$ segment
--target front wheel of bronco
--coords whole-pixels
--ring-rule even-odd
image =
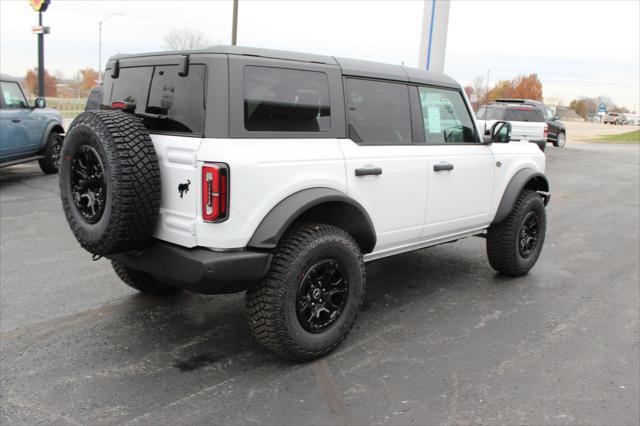
[[[500,223],[492,225],[488,230],[486,244],[489,261],[492,267],[500,273],[510,276],[519,276],[524,275],[535,265],[543,246],[546,229],[546,216],[545,207],[541,196],[534,191],[524,190],[517,200],[514,207],[507,217]]]
[[[119,262],[112,260],[112,266],[117,276],[126,284],[130,287],[140,292],[148,295],[161,297],[170,295],[178,292],[180,289],[160,282],[151,275],[143,272],[134,270],[125,266]]]
[[[325,224],[307,224],[294,227],[285,234],[277,247],[268,273],[260,283],[246,292],[246,305],[249,326],[256,340],[268,349],[283,357],[299,361],[306,361],[323,356],[336,348],[346,337],[354,324],[365,294],[365,270],[362,255],[358,246],[351,236],[342,229]]]
[[[53,130],[49,135],[43,151],[43,158],[39,160],[39,165],[42,171],[46,174],[53,174],[58,172],[60,162],[63,143],[63,136],[59,133]]]

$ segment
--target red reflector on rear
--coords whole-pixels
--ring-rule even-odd
[[[204,221],[213,222],[219,222],[228,219],[228,200],[229,170],[227,165],[222,163],[206,163],[202,168],[202,216]]]

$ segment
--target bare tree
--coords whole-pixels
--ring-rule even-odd
[[[165,46],[169,49],[174,50],[186,50],[197,49],[206,47],[210,44],[203,32],[185,28],[181,30],[175,29],[164,35]]]

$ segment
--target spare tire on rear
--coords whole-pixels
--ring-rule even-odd
[[[158,160],[150,136],[138,117],[119,111],[89,111],[81,114],[73,121],[67,133],[63,147],[59,171],[60,194],[64,211],[70,227],[81,246],[94,255],[105,255],[130,251],[142,248],[146,245],[154,230],[159,213],[161,190]]]

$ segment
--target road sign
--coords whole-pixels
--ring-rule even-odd
[[[607,112],[607,108],[605,103],[600,103],[598,109],[598,113],[605,113]]]
[[[50,27],[46,26],[33,26],[32,29],[32,34],[49,34],[50,32]]]
[[[30,4],[34,11],[39,12],[45,12],[50,4],[50,0],[29,0]]]

